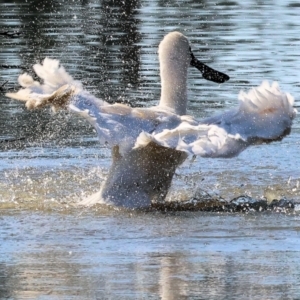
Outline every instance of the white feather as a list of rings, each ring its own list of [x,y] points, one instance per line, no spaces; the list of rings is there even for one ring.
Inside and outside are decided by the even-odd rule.
[[[101,143],[109,145],[112,149],[113,164],[107,180],[103,186],[100,194],[102,199],[109,203],[129,207],[142,207],[150,205],[151,200],[163,200],[166,195],[176,168],[190,154],[205,157],[231,157],[237,155],[250,145],[280,139],[287,134],[292,125],[292,121],[297,111],[293,108],[294,100],[290,94],[282,92],[276,82],[271,85],[266,81],[256,88],[251,89],[248,93],[240,92],[238,107],[218,115],[199,121],[195,120],[192,116],[186,116],[187,95],[186,90],[187,70],[191,58],[188,41],[182,34],[175,32],[167,35],[161,43],[159,49],[162,83],[162,95],[158,106],[147,108],[133,108],[120,104],[109,104],[102,100],[95,97],[83,89],[81,83],[74,80],[57,61],[46,57],[42,64],[37,64],[33,67],[37,75],[42,79],[42,83],[35,81],[28,74],[24,74],[19,77],[19,82],[22,87],[17,93],[8,93],[7,96],[18,100],[25,101],[27,107],[32,109],[50,105],[56,110],[66,108],[88,120],[96,129]]]

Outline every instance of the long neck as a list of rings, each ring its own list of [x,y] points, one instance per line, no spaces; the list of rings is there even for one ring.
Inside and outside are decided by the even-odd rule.
[[[182,115],[186,114],[187,98],[187,66],[181,64],[177,64],[173,61],[174,62],[168,61],[170,62],[165,64],[161,63],[160,69],[161,81],[161,97],[159,105],[162,106],[167,107],[173,110],[175,114]]]

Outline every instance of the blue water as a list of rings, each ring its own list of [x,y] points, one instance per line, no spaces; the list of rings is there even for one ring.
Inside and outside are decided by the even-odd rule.
[[[291,209],[283,212],[217,213],[200,212],[146,213],[115,211],[99,207],[91,209],[77,208],[73,205],[82,198],[98,190],[107,173],[110,163],[110,151],[97,143],[95,131],[84,121],[62,112],[54,115],[47,110],[38,113],[26,111],[21,103],[11,101],[0,93],[0,227],[0,299],[300,299],[299,212]],[[0,1],[0,32],[21,31],[17,38],[0,35],[0,65],[20,66],[9,69],[0,68],[0,85],[6,90],[16,88],[18,74],[31,71],[31,65],[47,56],[58,59],[75,78],[82,81],[88,90],[110,102],[129,101],[132,105],[151,106],[159,100],[160,86],[157,53],[158,43],[168,31],[179,30],[189,37],[194,54],[204,62],[230,76],[229,83],[219,85],[203,80],[197,70],[191,70],[189,76],[189,113],[200,118],[234,106],[237,102],[238,92],[260,84],[264,79],[279,81],[281,88],[294,96],[298,108],[300,91],[299,74],[300,57],[299,52],[300,5],[295,1],[274,1],[270,3],[259,1],[107,1],[36,1]],[[178,169],[168,200],[189,198],[199,187],[210,194],[229,200],[241,195],[247,195],[257,199],[286,199],[300,202],[300,166],[299,151],[300,123],[297,117],[291,134],[281,142],[249,148],[238,157],[230,160],[197,158],[193,163],[189,161]],[[4,139],[21,139],[14,142],[3,142]]]

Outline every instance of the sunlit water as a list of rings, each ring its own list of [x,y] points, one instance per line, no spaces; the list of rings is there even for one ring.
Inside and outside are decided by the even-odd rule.
[[[247,209],[247,213],[209,212],[132,212],[116,211],[101,207],[90,209],[76,207],[76,203],[86,196],[98,191],[110,164],[110,151],[98,144],[95,132],[85,121],[65,113],[53,115],[47,110],[38,113],[25,111],[22,104],[8,100],[2,93],[0,101],[0,299],[300,299],[299,206],[258,212]],[[4,82],[3,90],[16,88],[17,77],[23,71],[31,72],[31,65],[47,56],[58,59],[75,78],[83,81],[88,90],[110,102],[128,102],[132,105],[151,106],[159,100],[160,86],[157,53],[158,43],[167,32],[178,29],[190,38],[193,51],[198,58],[232,77],[228,83],[219,85],[203,80],[197,70],[191,70],[189,76],[189,113],[200,118],[236,105],[239,90],[259,85],[263,79],[278,80],[282,89],[291,93],[299,106],[300,24],[300,5],[295,1],[275,1],[271,4],[261,1],[87,1],[29,1],[0,1],[0,32],[21,31],[14,39],[0,34],[0,87]],[[285,199],[294,203],[300,202],[300,122],[296,118],[291,135],[281,142],[249,148],[238,157],[230,160],[198,158],[194,161],[189,160],[178,169],[168,200],[175,201],[191,199],[200,192],[227,201],[242,195],[250,196],[252,200]],[[3,65],[15,66],[8,70]]]

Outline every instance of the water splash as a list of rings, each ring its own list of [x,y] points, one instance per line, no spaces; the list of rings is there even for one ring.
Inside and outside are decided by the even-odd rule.
[[[55,210],[61,211],[90,210],[107,211],[108,206],[99,204],[86,209],[78,204],[80,201],[99,191],[101,183],[105,180],[106,170],[101,168],[92,168],[86,169],[76,168],[44,170],[33,168],[27,168],[25,169],[17,169],[5,171],[4,176],[0,182],[0,209],[18,209],[50,211]],[[273,193],[270,192],[271,188],[268,188],[268,197],[263,197],[257,198],[242,194],[232,199],[225,199],[216,193],[214,189],[207,191],[198,187],[199,183],[189,176],[185,175],[183,182],[179,176],[168,195],[166,201],[162,202],[153,202],[151,207],[146,211],[159,211],[163,212],[176,211],[239,212],[244,213],[270,211],[287,213],[293,211],[299,211],[300,204],[292,198],[283,198],[276,192],[273,186]],[[290,183],[292,190],[294,185]]]

